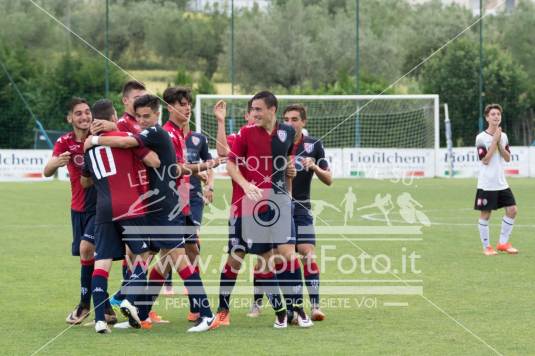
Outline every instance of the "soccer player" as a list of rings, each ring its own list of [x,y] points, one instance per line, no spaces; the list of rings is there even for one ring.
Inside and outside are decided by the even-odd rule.
[[[144,217],[145,211],[142,197],[146,195],[146,181],[141,173],[145,169],[141,161],[150,167],[159,167],[160,162],[155,153],[145,148],[126,150],[101,146],[90,148],[85,154],[85,162],[81,180],[82,186],[88,186],[94,183],[97,191],[97,210],[95,224],[95,267],[92,277],[92,290],[95,313],[95,329],[97,333],[109,333],[110,331],[104,317],[104,308],[105,302],[108,298],[107,287],[108,276],[113,260],[122,260],[125,254],[124,247],[125,241],[134,255],[142,258],[134,260],[133,271],[128,282],[128,286],[142,288],[146,285],[146,267],[144,262],[148,256],[148,245],[141,235],[124,235],[122,229],[129,226],[137,227],[146,225]],[[136,293],[128,293],[120,305],[121,310],[128,319],[131,326],[137,328],[142,327],[135,305]],[[117,121],[117,117],[111,101],[105,99],[97,101],[93,106],[92,110],[94,117],[103,120]],[[102,136],[127,136],[132,134],[121,132],[104,132]],[[99,136],[93,136],[96,142]]]
[[[159,157],[161,164],[158,169],[148,169],[149,187],[147,203],[148,212],[147,216],[148,226],[153,226],[156,231],[150,234],[150,241],[153,246],[160,250],[160,260],[149,273],[149,283],[148,302],[153,302],[158,296],[165,277],[171,268],[175,268],[191,294],[195,304],[199,306],[200,317],[195,324],[188,332],[200,332],[209,330],[214,319],[199,273],[190,263],[186,255],[184,247],[185,241],[184,235],[173,231],[169,234],[169,228],[181,229],[183,223],[176,218],[180,210],[180,203],[176,185],[176,180],[180,175],[177,169],[176,153],[169,133],[158,124],[160,109],[159,99],[152,95],[145,95],[135,100],[134,109],[138,122],[143,130],[140,134],[133,137],[91,137],[86,140],[86,147],[99,144],[112,147],[124,148],[145,147],[152,149]],[[140,320],[147,320],[151,308],[151,304],[140,308],[139,314]]]
[[[228,157],[227,170],[232,179],[241,187],[235,202],[233,214],[230,221],[231,231],[229,238],[229,257],[221,275],[220,306],[215,325],[229,325],[229,298],[236,281],[237,272],[228,262],[240,258],[234,254],[239,250],[242,256],[246,253],[254,253],[260,257],[260,269],[256,271],[259,284],[265,291],[276,312],[275,328],[287,328],[287,319],[286,308],[282,304],[278,289],[279,285],[283,287],[283,293],[298,316],[298,324],[302,327],[309,327],[313,325],[302,307],[302,285],[299,262],[295,255],[295,236],[276,236],[276,243],[265,241],[252,241],[250,236],[243,235],[250,227],[252,211],[244,208],[246,202],[241,201],[246,198],[254,202],[262,201],[266,192],[274,192],[272,199],[277,195],[288,195],[291,180],[286,170],[288,166],[288,157],[292,151],[295,132],[291,126],[276,123],[277,98],[271,93],[263,90],[252,98],[251,111],[256,125],[242,128],[236,138]],[[285,267],[276,277],[271,264],[265,261],[272,261],[275,253],[281,256]],[[269,220],[273,218],[273,209],[261,207],[256,216],[261,220]],[[294,228],[290,220],[288,228]],[[294,235],[293,232],[288,231],[288,235]]]
[[[122,90],[122,102],[124,106],[124,112],[121,118],[115,122],[107,120],[94,119],[90,130],[94,135],[100,132],[115,131],[128,132],[134,134],[139,134],[141,128],[137,122],[133,106],[135,100],[141,96],[146,94],[146,88],[144,84],[136,80],[132,80],[124,83]],[[128,262],[134,261],[134,256],[126,244],[125,248],[126,252],[126,257],[122,263],[122,277],[123,275],[122,287],[126,284],[132,272]],[[124,300],[125,295],[121,292],[123,288],[121,288],[110,298],[111,305],[115,307],[119,307],[122,300]],[[159,316],[153,312],[151,315],[151,320],[160,320]],[[165,283],[172,286],[169,275]],[[140,175],[146,175],[146,172],[141,171]],[[150,263],[150,256],[147,262]]]
[[[169,120],[163,125],[163,129],[170,133],[177,157],[177,161],[188,172],[200,172],[200,162],[212,162],[212,158],[208,150],[207,138],[202,134],[191,131],[189,125],[191,114],[192,95],[190,89],[183,87],[169,87],[164,92],[163,97],[169,113]],[[184,222],[187,227],[200,227],[205,194],[208,200],[213,198],[213,172],[210,168],[207,172],[208,182],[205,193],[202,193],[201,180],[197,174],[183,175],[176,181],[181,197],[181,201],[188,204],[183,206],[178,218]],[[199,273],[198,263],[199,247],[197,234],[189,234],[186,238],[185,250],[190,262]],[[196,321],[199,317],[198,309],[188,292],[190,304],[189,321]],[[217,159],[211,166],[215,167],[220,163]],[[209,168],[205,163],[204,168]]]
[[[135,116],[134,105],[135,100],[144,95],[147,94],[145,85],[143,83],[133,80],[124,84],[122,91],[122,101],[124,105],[124,113],[122,117],[117,121],[117,127],[119,131],[130,132],[134,134],[137,134],[142,130],[138,123]]]
[[[230,306],[229,308],[230,295],[227,291],[233,288],[238,273],[241,268],[242,262],[245,256],[245,250],[238,248],[234,249],[229,247],[227,260],[224,269],[221,274],[220,297],[217,318],[218,325],[230,326]],[[214,116],[216,117],[217,125],[216,148],[219,157],[227,157],[236,138],[239,133],[234,132],[227,135],[225,123],[226,113],[226,101],[220,100],[214,105]],[[240,197],[243,197],[243,189],[233,180],[231,180],[232,187],[231,208],[229,219],[229,226],[233,224],[236,218],[235,213],[240,208]],[[255,126],[255,121],[252,115],[251,108],[252,100],[249,100],[244,118],[246,121],[246,126]],[[234,242],[234,234],[229,234],[229,246],[230,242]],[[238,166],[244,175],[245,173],[244,166]]]
[[[71,219],[73,235],[72,248],[72,256],[80,256],[81,270],[80,284],[81,290],[80,301],[74,310],[67,317],[66,322],[70,324],[79,324],[89,315],[91,296],[91,278],[94,268],[94,235],[96,192],[92,187],[85,189],[80,185],[80,178],[84,162],[83,143],[89,133],[89,128],[92,121],[92,116],[89,105],[85,99],[75,97],[69,103],[67,120],[72,126],[72,131],[58,138],[54,146],[52,157],[44,168],[44,176],[49,177],[55,174],[59,167],[67,166],[71,185]],[[105,312],[108,322],[112,323],[116,321],[115,313],[108,305]]]
[[[312,178],[315,173],[321,182],[327,185],[332,185],[332,176],[325,155],[322,142],[310,136],[302,134],[307,121],[307,116],[305,107],[299,104],[294,104],[286,107],[283,112],[283,120],[295,129],[296,133],[294,141],[295,163],[297,174],[292,183],[292,196],[294,204],[293,218],[296,230],[296,244],[297,252],[302,256],[303,272],[311,304],[311,320],[316,321],[322,321],[326,315],[320,310],[319,299],[319,269],[315,259],[315,235],[313,229],[313,218],[311,210],[310,195]]]
[[[500,126],[503,110],[499,104],[488,104],[484,111],[485,116],[488,126],[486,130],[476,136],[476,146],[480,162],[477,190],[474,208],[480,211],[479,224],[480,239],[483,245],[483,251],[486,256],[498,255],[490,243],[489,221],[492,211],[505,207],[505,215],[502,220],[501,229],[497,250],[511,254],[515,254],[519,252],[509,241],[517,211],[515,199],[504,175],[505,162],[509,162],[511,158],[507,135],[502,130]]]

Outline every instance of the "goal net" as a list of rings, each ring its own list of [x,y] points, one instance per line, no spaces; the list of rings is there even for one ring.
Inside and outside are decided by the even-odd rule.
[[[286,105],[299,103],[306,107],[308,120],[306,127],[308,134],[322,141],[326,148],[347,148],[351,147],[368,148],[439,148],[439,103],[437,95],[430,95],[332,96],[280,95],[277,114],[280,121]],[[196,99],[195,112],[195,131],[204,133],[209,138],[209,147],[215,147],[215,141],[217,124],[212,108],[218,100],[225,100],[227,104],[227,114],[226,123],[227,133],[236,132],[245,124],[244,116],[248,101],[253,95],[198,95]]]

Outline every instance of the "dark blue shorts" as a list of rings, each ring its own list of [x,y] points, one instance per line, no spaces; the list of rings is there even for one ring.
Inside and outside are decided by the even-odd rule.
[[[148,226],[144,217],[130,219],[111,222],[107,222],[95,225],[95,239],[96,245],[95,260],[101,260],[105,259],[120,260],[124,259],[125,251],[125,244],[127,244],[131,251],[135,254],[140,254],[149,250],[149,245],[145,235],[137,233],[131,233],[125,234],[124,228],[129,226],[138,227]]]
[[[197,226],[201,226],[203,211],[205,204],[203,199],[199,196],[192,192],[190,196],[190,202],[191,219],[193,224]]]
[[[293,216],[294,224],[296,232],[296,244],[310,244],[315,245],[315,235],[313,221],[313,217],[309,214],[302,214]]]
[[[150,242],[150,249],[154,251],[158,251],[161,249],[183,248],[185,241],[184,234],[178,232],[174,233],[173,230],[179,230],[185,226],[185,220],[182,214],[180,214],[174,219],[170,220],[167,214],[149,214],[147,217],[148,225],[155,227],[155,233],[151,233],[148,238]],[[156,227],[160,227],[171,233],[163,233],[163,231],[158,232]]]
[[[229,219],[229,234],[228,251],[229,253],[236,252],[242,252],[260,255],[282,244],[283,243],[261,243],[249,241],[246,240],[243,235],[242,222],[243,224],[242,217],[237,217]],[[291,224],[291,235],[284,244],[295,244],[295,228],[293,222]]]
[[[94,239],[95,231],[95,212],[90,213],[82,212],[77,212],[71,209],[71,221],[73,236],[71,251],[73,256],[80,256],[80,244],[82,240],[95,244],[95,237]]]
[[[192,215],[183,215],[181,212],[177,218],[179,224],[188,230],[183,234],[185,243],[190,244],[194,244],[199,242],[197,231],[200,225],[195,224]]]

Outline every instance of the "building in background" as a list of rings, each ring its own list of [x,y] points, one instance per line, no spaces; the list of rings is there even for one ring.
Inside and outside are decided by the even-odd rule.
[[[216,8],[221,9],[226,9],[230,12],[231,0],[190,0],[188,5],[191,11],[200,12],[200,11],[213,10]],[[253,9],[256,5],[260,10],[265,9],[271,4],[272,0],[234,0],[234,7],[236,10],[243,9]]]

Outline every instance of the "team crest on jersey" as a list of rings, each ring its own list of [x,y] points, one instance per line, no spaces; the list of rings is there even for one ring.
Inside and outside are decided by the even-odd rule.
[[[197,146],[200,142],[200,141],[199,137],[193,136],[192,135],[192,139],[191,137],[193,145]]]
[[[314,143],[304,143],[304,148],[305,152],[310,153],[313,151],[314,147]]]
[[[277,134],[279,139],[281,142],[285,142],[287,138],[287,132],[284,130],[277,130]]]

